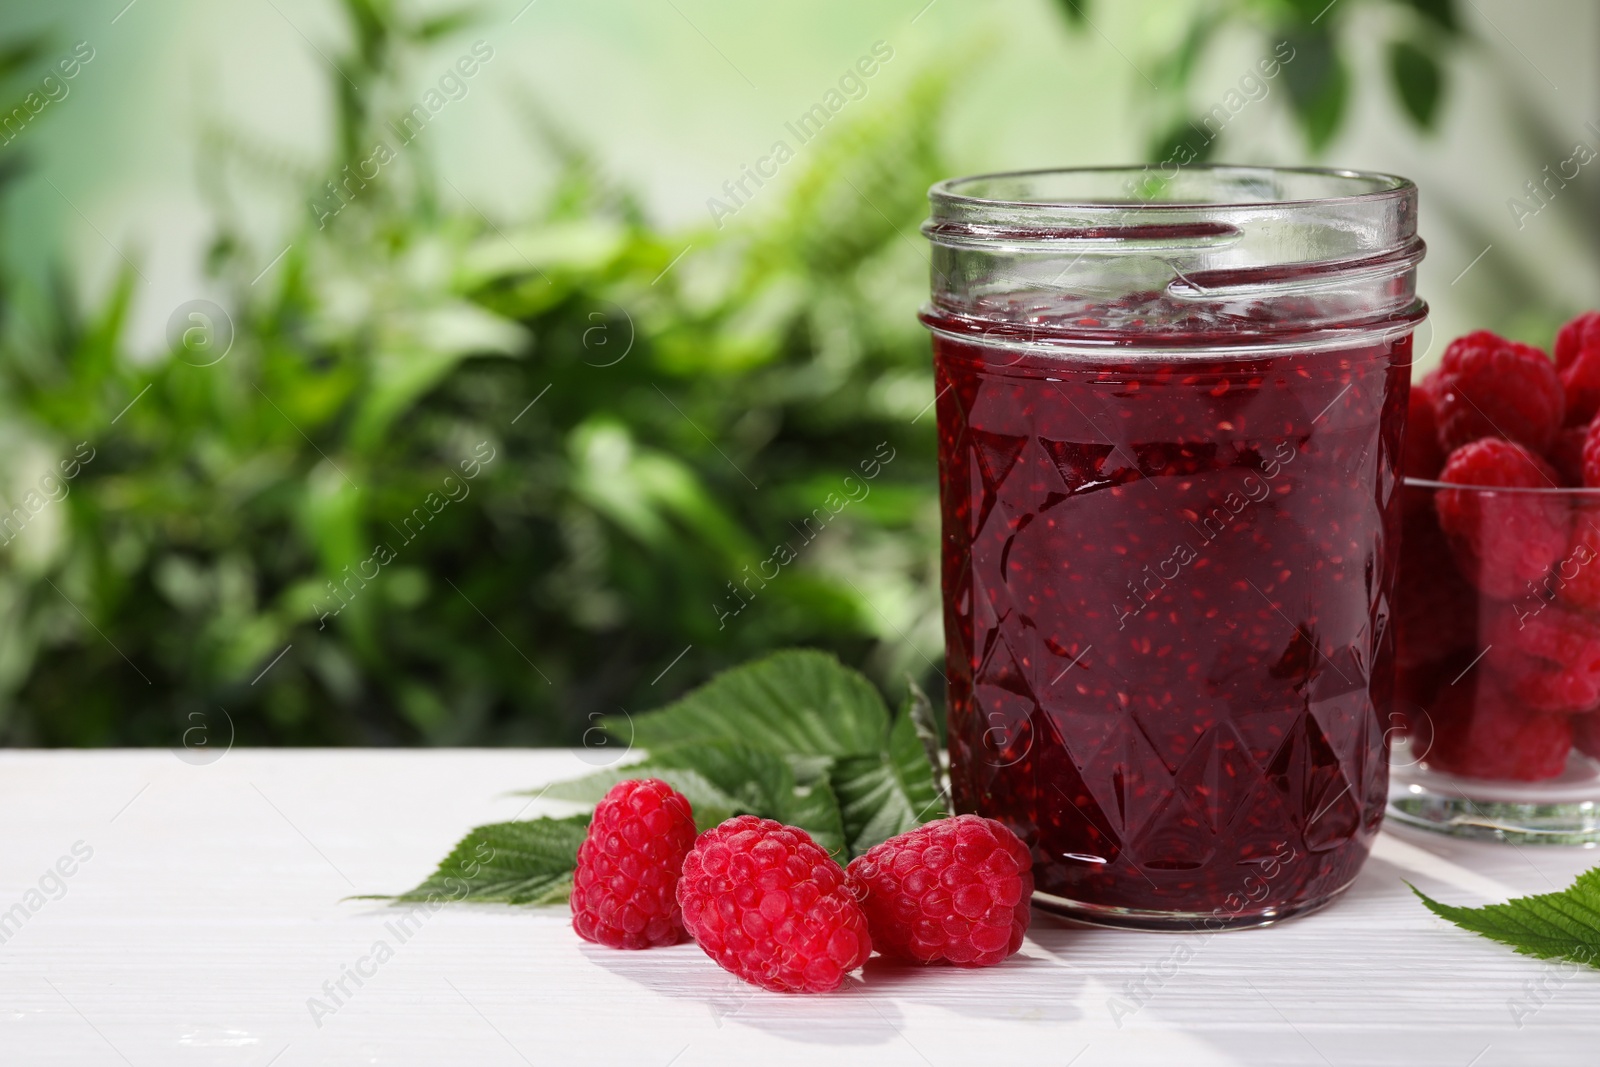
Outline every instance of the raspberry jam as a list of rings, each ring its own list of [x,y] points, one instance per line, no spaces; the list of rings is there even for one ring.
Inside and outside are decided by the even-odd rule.
[[[1401,235],[1401,253],[1363,273],[1323,263],[1236,262],[1256,220],[1227,217],[1232,204],[1161,203],[1199,216],[1139,227],[1148,205],[1126,206],[1076,249],[1054,218],[1044,231],[1051,271],[1088,272],[1087,283],[1056,289],[1015,283],[1040,274],[1024,252],[1002,272],[992,246],[1027,247],[1012,216],[1000,238],[965,220],[958,237],[941,228],[939,192],[929,234],[947,253],[935,262],[935,301],[922,318],[934,333],[952,789],[957,808],[1006,822],[1033,848],[1038,904],[1092,921],[1153,928],[1212,929],[1266,923],[1331,901],[1359,872],[1384,813],[1394,640],[1388,614],[1401,519],[1398,485],[1414,326],[1422,313],[1409,284],[1421,243]],[[1133,215],[1132,252],[1102,247]],[[1352,287],[1375,289],[1359,313],[1350,309]],[[961,268],[985,244],[984,271]],[[1301,206],[1247,202],[1242,209]],[[1207,172],[1214,188],[1230,171]]]

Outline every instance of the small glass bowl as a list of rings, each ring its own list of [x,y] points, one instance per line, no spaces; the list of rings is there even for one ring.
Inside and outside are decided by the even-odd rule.
[[[1600,489],[1513,489],[1466,487],[1410,478],[1402,485],[1403,535],[1395,597],[1396,667],[1388,817],[1404,824],[1462,836],[1519,842],[1592,845],[1600,839]]]

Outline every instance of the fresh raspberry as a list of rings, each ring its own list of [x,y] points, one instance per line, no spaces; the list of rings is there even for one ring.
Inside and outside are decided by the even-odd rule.
[[[1445,461],[1445,455],[1439,444],[1433,392],[1435,376],[1431,376],[1411,384],[1402,468],[1405,476],[1429,480],[1436,478]]]
[[[1600,418],[1596,418],[1585,431],[1585,437],[1581,453],[1581,485],[1588,487],[1600,487]]]
[[[1434,498],[1439,522],[1462,574],[1480,591],[1503,600],[1525,594],[1527,582],[1541,580],[1549,566],[1566,551],[1570,520],[1568,505],[1561,494],[1550,492],[1482,492],[1480,488],[1548,489],[1555,485],[1555,474],[1543,460],[1516,443],[1487,437],[1452,451],[1439,480],[1458,486],[1481,487],[1437,490]]]
[[[852,861],[846,869],[851,890],[861,900],[876,947],[886,955],[921,963],[944,961],[965,966],[990,966],[1018,951],[1029,923],[1033,883],[1031,854],[1019,838],[1001,823],[971,813],[932,822],[883,842]]]
[[[584,841],[579,849],[571,901],[574,928],[581,938],[615,948],[638,949],[674,944],[682,939],[683,925],[675,894],[682,864],[694,841],[695,829],[690,802],[661,779],[627,780],[614,785],[597,806]]]
[[[1501,437],[1544,453],[1563,421],[1564,401],[1562,386],[1554,363],[1539,349],[1504,339],[1487,331],[1478,331],[1457,339],[1447,347],[1439,367],[1434,398],[1441,446],[1448,452],[1485,436]]]
[[[873,950],[866,917],[846,886],[844,872],[804,830],[750,815],[730,819],[701,835],[684,861],[677,892],[685,926],[714,961],[746,981],[776,992],[825,992],[837,987],[847,973],[863,964]]]
[[[1553,565],[1549,574],[1535,588],[1542,593],[1554,592],[1559,600],[1580,610],[1600,613],[1600,506],[1581,502],[1574,508],[1572,534],[1567,553]]]
[[[1563,487],[1581,487],[1584,483],[1584,449],[1587,442],[1588,426],[1567,426],[1558,431],[1545,457],[1558,476],[1559,482]]]
[[[1575,715],[1570,719],[1573,730],[1574,738],[1574,748],[1593,759],[1600,759],[1600,715],[1594,714]]]
[[[1397,669],[1395,687],[1384,737],[1391,745],[1403,737],[1409,742],[1411,755],[1407,762],[1408,766],[1421,760],[1432,744],[1432,724],[1429,709],[1434,703],[1440,688],[1457,678],[1470,661],[1462,659],[1453,659],[1434,665],[1417,668]]]
[[[1400,553],[1394,596],[1394,614],[1397,637],[1397,665],[1403,673],[1438,663],[1461,651],[1478,651],[1478,595],[1452,564],[1450,547],[1440,528],[1432,503],[1434,489],[1406,488],[1407,506],[1404,510]],[[1411,506],[1413,497],[1421,497],[1425,507]]]
[[[1496,604],[1489,613],[1484,634],[1489,652],[1485,657],[1485,667],[1495,675],[1498,688],[1531,711],[1571,713],[1600,707],[1600,627],[1585,617],[1530,595],[1508,604]]]
[[[1492,685],[1470,677],[1454,685],[1444,686],[1430,713],[1434,741],[1424,758],[1429,767],[1459,775],[1479,778],[1536,781],[1561,775],[1574,739],[1569,716],[1524,711]]]
[[[1588,311],[1565,324],[1557,334],[1554,347],[1555,362],[1565,393],[1566,421],[1570,426],[1587,424],[1600,409],[1600,311]]]

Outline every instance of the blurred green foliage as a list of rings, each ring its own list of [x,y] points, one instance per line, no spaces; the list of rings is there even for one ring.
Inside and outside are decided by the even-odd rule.
[[[888,681],[910,669],[926,677],[939,644],[932,413],[926,340],[913,314],[927,283],[918,233],[927,185],[942,175],[933,132],[944,88],[934,79],[801,150],[797,185],[755,225],[668,235],[651,226],[628,193],[613,188],[571,138],[530,109],[529,124],[562,159],[562,177],[532,222],[510,227],[489,220],[394,135],[407,63],[454,22],[410,23],[378,0],[348,0],[353,46],[335,59],[340,160],[293,191],[326,206],[331,179],[349,194],[332,218],[312,207],[281,260],[249,242],[228,208],[228,168],[271,173],[275,163],[240,136],[212,135],[205,163],[219,214],[209,267],[230,296],[228,317],[180,308],[173,356],[150,365],[131,360],[124,341],[135,278],[130,268],[109,300],[85,309],[62,284],[42,314],[9,305],[0,368],[0,429],[7,436],[5,502],[24,507],[26,526],[0,549],[0,736],[20,745],[176,744],[190,723],[232,721],[240,744],[575,742],[605,714],[656,706],[719,668],[771,647],[801,644],[831,649]],[[371,181],[344,182],[380,141],[396,154]],[[61,480],[81,441],[93,458]]]
[[[214,744],[478,744],[579,742],[605,715],[657,706],[721,668],[777,646],[828,648],[897,690],[906,671],[930,681],[940,645],[931,369],[915,311],[926,288],[927,253],[917,232],[929,183],[947,175],[936,142],[947,72],[844,116],[787,167],[795,182],[725,228],[666,233],[585,154],[581,140],[529,104],[526,126],[561,162],[550,196],[517,224],[492,221],[394,131],[414,101],[405,76],[429,48],[469,24],[466,13],[412,18],[393,0],[343,0],[349,44],[330,60],[336,159],[308,174],[230,129],[206,134],[202,175],[216,218],[207,264],[228,311],[197,304],[173,311],[172,352],[154,362],[134,358],[126,336],[139,269],[131,260],[109,297],[87,306],[63,280],[41,302],[0,277],[0,742],[47,745],[177,744],[200,722]],[[1343,115],[1344,70],[1336,28],[1351,0],[1318,19],[1312,4],[1239,0],[1202,8],[1157,73],[1164,96],[1151,114],[1183,117],[1196,62],[1226,22],[1298,34],[1308,58],[1292,67],[1291,102],[1313,143],[1324,143]],[[1418,1],[1393,60],[1405,107],[1425,125],[1436,111],[1441,82],[1416,73],[1455,28],[1450,0]],[[276,181],[308,207],[299,228],[264,247],[250,238],[230,191],[237,174]],[[0,51],[0,80],[44,54],[30,40]],[[1093,8],[1062,1],[1062,17],[1089,33]],[[0,154],[0,181],[15,175],[20,158],[10,146]],[[1173,140],[1156,128],[1152,159]]]
[[[1150,90],[1152,110],[1160,117],[1148,141],[1149,159],[1197,162],[1214,157],[1219,141],[1206,126],[1207,111],[1218,102],[1196,100],[1191,89],[1204,58],[1231,32],[1246,31],[1264,43],[1260,54],[1272,54],[1274,43],[1285,42],[1292,50],[1293,60],[1282,65],[1288,108],[1314,155],[1329,145],[1349,114],[1352,91],[1352,59],[1356,51],[1369,46],[1374,22],[1387,37],[1385,70],[1396,102],[1419,131],[1434,129],[1445,94],[1447,64],[1464,36],[1455,0],[1207,0],[1194,5],[1174,45],[1157,56],[1148,74],[1140,71],[1136,88]],[[1056,0],[1056,6],[1073,30],[1095,29],[1090,0]]]

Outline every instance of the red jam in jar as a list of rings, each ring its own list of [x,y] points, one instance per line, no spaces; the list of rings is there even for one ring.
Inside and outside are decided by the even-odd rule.
[[[1206,929],[1258,925],[1324,905],[1352,882],[1385,810],[1394,642],[1389,609],[1400,523],[1399,469],[1414,327],[1424,312],[1414,293],[1415,188],[1398,178],[1337,172],[1196,168],[1154,183],[1136,171],[1060,171],[955,180],[933,188],[934,295],[922,318],[934,333],[952,787],[957,808],[1004,820],[1033,847],[1038,904],[1082,919],[1145,928]]]

